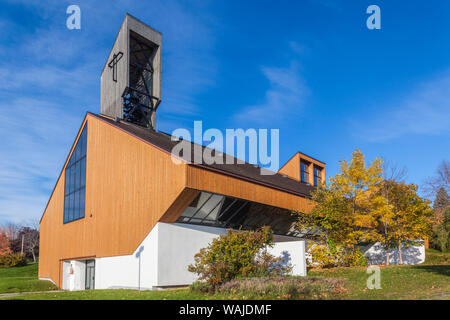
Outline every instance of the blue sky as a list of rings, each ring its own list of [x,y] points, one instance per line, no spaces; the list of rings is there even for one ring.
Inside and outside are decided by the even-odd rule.
[[[40,218],[85,112],[99,112],[100,73],[125,13],[130,13],[163,33],[163,101],[158,111],[158,129],[170,132],[179,127],[192,128],[194,120],[203,120],[203,128],[280,128],[280,164],[285,163],[297,150],[327,162],[327,176],[337,174],[339,160],[348,159],[355,148],[360,148],[370,161],[378,155],[408,168],[408,181],[420,184],[435,171],[438,163],[450,155],[450,82],[449,1],[409,1],[348,1],[317,0],[289,1],[109,1],[1,1],[0,14],[0,120],[0,221],[23,221]],[[381,7],[381,30],[367,30],[365,9],[373,3]],[[66,9],[72,3],[81,7],[81,30],[68,30]]]

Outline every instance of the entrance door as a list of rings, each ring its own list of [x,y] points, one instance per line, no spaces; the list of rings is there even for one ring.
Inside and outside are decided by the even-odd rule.
[[[85,288],[86,290],[90,290],[95,289],[95,260],[86,260],[86,277]]]

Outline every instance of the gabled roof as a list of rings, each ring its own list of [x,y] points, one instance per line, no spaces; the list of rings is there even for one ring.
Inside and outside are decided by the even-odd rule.
[[[190,144],[193,151],[191,153],[192,159],[185,162],[189,165],[217,172],[255,183],[263,185],[307,198],[311,198],[311,192],[316,188],[309,185],[297,181],[277,173],[270,175],[261,175],[261,168],[249,163],[238,163],[237,159],[228,155],[223,155],[228,158],[233,159],[232,164],[227,164],[224,160],[222,164],[208,164],[204,163],[200,164],[193,162],[195,147],[195,143],[184,141]],[[164,152],[171,153],[174,147],[178,142],[172,140],[171,135],[161,132],[157,132],[123,121],[117,121],[105,116],[89,113],[91,115],[101,120],[106,122],[115,127],[128,133],[133,136],[150,144]],[[202,145],[202,150],[206,148]]]

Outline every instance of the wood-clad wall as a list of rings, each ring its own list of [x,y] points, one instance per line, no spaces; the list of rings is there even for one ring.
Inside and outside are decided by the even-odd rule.
[[[311,200],[293,194],[274,189],[261,185],[246,181],[240,179],[193,166],[187,166],[187,186],[193,189],[202,190],[238,198],[261,203],[277,207],[304,212],[309,212],[314,204]]]
[[[301,153],[297,152],[279,171],[278,173],[286,175],[293,179],[298,180],[296,181],[301,181],[301,169],[300,164],[301,160],[305,160],[305,161],[309,162],[309,168],[308,166],[309,176],[309,183],[314,186],[314,166],[321,167],[321,178],[323,182],[326,182],[326,165],[322,162]]]
[[[64,191],[64,169],[60,177],[41,221],[39,277],[51,279],[61,286],[60,269],[60,260],[81,257],[102,257],[132,254],[139,245],[183,190],[186,184],[186,164],[173,164],[170,154],[162,152],[134,137],[92,116],[87,115],[87,161],[85,218],[63,225]]]
[[[299,153],[296,153],[279,171],[278,173],[286,175],[291,178],[298,181],[301,181],[300,170],[300,158]]]
[[[75,221],[63,224],[65,164],[42,218],[41,226],[39,277],[52,279],[57,285],[62,286],[61,261],[69,259],[79,259],[93,257],[105,257],[132,254],[153,228],[158,221],[174,222],[201,190],[207,191],[287,209],[308,212],[314,204],[311,200],[279,190],[183,163],[177,164],[172,162],[171,155],[88,113],[85,120],[87,124],[87,161],[85,218]]]

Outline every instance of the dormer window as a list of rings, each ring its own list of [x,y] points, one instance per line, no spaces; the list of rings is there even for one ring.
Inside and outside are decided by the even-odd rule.
[[[307,162],[303,161],[301,161],[301,182],[305,183],[309,183],[309,164]]]
[[[322,168],[315,166],[314,167],[314,186],[319,186],[322,182],[321,174]]]

